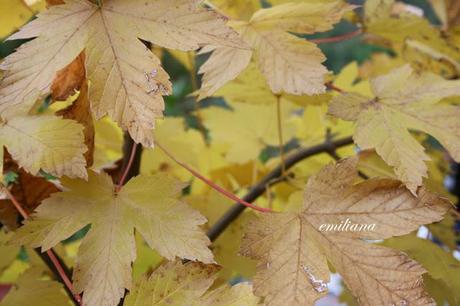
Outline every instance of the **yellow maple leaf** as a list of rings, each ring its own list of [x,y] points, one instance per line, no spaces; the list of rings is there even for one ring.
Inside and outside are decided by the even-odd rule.
[[[327,115],[327,104],[333,96],[339,94],[335,92],[317,96],[315,97],[323,97],[325,103],[317,103],[307,104],[303,110],[303,115],[294,119],[296,127],[296,137],[305,145],[312,145],[323,142],[326,137],[327,131],[336,137],[346,137],[352,135],[354,130],[353,125],[348,122],[338,119],[332,117]],[[358,66],[356,62],[352,62],[344,67],[334,78],[333,85],[347,92],[356,92],[366,95],[371,93],[370,84],[366,81],[358,81]]]
[[[17,256],[20,250],[15,246],[7,245],[8,240],[11,239],[12,233],[7,233],[2,230],[0,232],[0,251],[2,255],[2,257],[0,261],[0,274],[2,274],[13,262]]]
[[[153,145],[151,131],[154,127],[154,119],[162,116],[164,105],[162,96],[170,93],[171,85],[167,74],[160,65],[159,59],[144,46],[139,38],[167,48],[189,51],[208,44],[230,46],[239,49],[243,44],[233,30],[226,26],[222,16],[214,12],[200,7],[199,1],[191,0],[117,0],[105,1],[99,6],[87,0],[67,0],[66,4],[53,6],[9,38],[14,39],[37,38],[24,44],[14,53],[7,57],[0,67],[5,71],[0,87],[0,112],[5,119],[29,111],[37,99],[49,93],[51,84],[57,72],[70,63],[85,49],[87,74],[91,84],[89,95],[93,112],[97,120],[107,114],[113,118],[124,130],[128,130],[134,140],[148,146]]]
[[[246,211],[235,220],[229,226],[214,242],[212,246],[216,262],[223,267],[219,272],[219,279],[226,282],[230,281],[236,277],[242,277],[249,278],[253,276],[255,272],[255,262],[247,258],[238,255],[238,251],[241,245],[241,239],[248,221],[254,214],[250,211]],[[211,227],[215,225],[233,203],[229,200],[224,198],[214,191],[204,195],[192,195],[186,198],[188,203],[193,207],[202,213],[208,220],[206,227],[207,231]]]
[[[409,255],[413,259],[419,262],[428,272],[431,277],[436,281],[444,283],[452,293],[456,300],[456,304],[460,304],[460,279],[458,275],[460,272],[460,263],[451,253],[447,252],[437,245],[429,240],[417,238],[415,235],[409,235],[411,236],[397,237],[389,239],[382,243],[382,245],[400,250]]]
[[[337,2],[337,0],[266,0],[272,5],[277,5],[289,3],[297,3],[304,2],[313,3],[317,5],[319,3],[328,3]]]
[[[135,262],[133,264],[133,280],[136,281],[145,273],[148,273],[152,269],[160,265],[164,260],[155,250],[151,249],[142,237],[140,233],[136,232],[135,235],[136,246],[137,254]]]
[[[312,34],[316,32],[324,32],[332,29],[334,24],[340,21],[343,15],[347,12],[355,8],[355,6],[351,6],[341,0],[330,1],[306,1],[290,2],[265,9],[259,10],[253,14],[250,23],[260,30],[280,30],[306,34]]]
[[[204,139],[198,130],[190,129],[186,130],[184,118],[174,118],[168,117],[161,121],[158,125],[154,132],[154,139],[173,152],[178,159],[195,168],[198,169],[199,157],[205,147]],[[149,149],[144,151],[141,163],[141,169],[142,173],[151,174],[161,172],[172,174],[184,181],[190,180],[192,176],[189,172],[165,155],[163,151],[155,149]],[[174,131],[176,137],[171,137],[171,131]]]
[[[258,305],[258,298],[253,295],[250,284],[242,283],[231,287],[227,285],[221,286],[213,290],[208,291],[215,280],[219,268],[215,265],[206,265],[190,262],[185,264],[178,262],[168,262],[161,266],[148,277],[144,276],[138,283],[132,292],[127,296],[126,303],[127,306],[157,305],[194,306],[254,306]]]
[[[98,170],[105,167],[112,166],[114,162],[120,159],[122,155],[123,134],[120,128],[109,117],[105,117],[100,120],[94,122],[95,130],[95,137],[94,162],[92,169]]]
[[[30,19],[39,11],[44,9],[44,0],[34,1],[12,0],[4,0],[0,2],[0,38],[3,38],[16,30]]]
[[[227,143],[229,146],[226,156],[228,161],[238,163],[243,163],[257,158],[263,148],[269,145],[277,146],[279,142],[278,136],[276,108],[272,105],[258,105],[238,103],[231,104],[232,110],[226,109],[219,107],[212,107],[202,110],[203,123],[210,131],[211,136],[215,142]],[[293,126],[289,124],[290,111],[289,107],[284,107],[281,114],[283,121],[283,137],[285,141],[289,141],[293,136],[295,132]],[[227,128],[232,125],[231,129]],[[253,114],[257,114],[256,118]],[[238,124],[233,124],[238,121]]]
[[[131,264],[136,256],[134,227],[140,232],[150,247],[166,258],[171,259],[177,257],[209,263],[213,262],[213,255],[207,247],[209,240],[198,227],[207,221],[202,215],[176,198],[184,186],[176,180],[166,176],[139,176],[131,180],[118,192],[114,192],[114,186],[109,175],[90,172],[88,182],[80,180],[70,180],[63,183],[67,191],[56,193],[42,203],[30,219],[17,232],[13,243],[29,245],[47,250],[90,223],[91,228],[83,240],[78,252],[73,278],[76,292],[84,292],[84,305],[116,305],[124,293],[125,288],[131,288]]]
[[[212,96],[220,96],[230,103],[235,103],[270,104],[276,103],[277,97],[270,89],[264,79],[262,74],[255,63],[251,62],[241,74],[235,79],[219,89]],[[287,101],[303,106],[313,104],[321,104],[329,101],[330,95],[326,94],[310,96],[304,95],[300,96],[283,93],[279,96],[281,104]]]
[[[255,12],[249,21],[236,21],[231,24],[241,35],[246,44],[250,46],[252,50],[243,50],[230,47],[220,47],[212,48],[205,51],[214,51],[206,63],[198,70],[203,76],[203,83],[200,93],[200,99],[211,95],[219,88],[229,81],[234,79],[249,63],[253,55],[271,90],[276,94],[287,93],[296,95],[305,94],[317,94],[325,91],[324,80],[327,70],[321,63],[326,59],[319,48],[313,43],[289,33],[290,32],[309,34],[328,30],[341,19],[344,13],[355,8],[338,0],[330,3],[289,3],[269,8],[259,10]]]
[[[0,128],[0,143],[8,149],[8,151],[21,167],[35,176],[40,169],[51,174],[59,177],[63,175],[71,177],[76,177],[87,178],[86,162],[83,156],[87,149],[84,143],[83,130],[83,126],[72,120],[64,119],[54,116],[21,116],[4,122]],[[3,149],[0,153],[3,167]]]
[[[235,192],[237,191],[241,191],[255,184],[263,175],[267,173],[268,169],[260,160],[256,159],[250,160],[243,163],[234,163],[230,162],[226,159],[226,155],[232,145],[228,142],[213,142],[208,146],[207,146],[201,151],[199,155],[197,168],[209,178],[224,188]],[[209,185],[198,179],[194,179],[191,184],[191,194],[198,195],[208,194],[212,189]]]
[[[376,305],[380,306],[405,304],[412,305],[428,305],[432,301],[423,290],[422,275],[425,271],[421,266],[400,252],[362,241],[372,239],[380,239],[407,234],[424,224],[439,221],[449,208],[450,204],[444,199],[438,197],[421,188],[415,197],[398,181],[386,179],[373,179],[355,185],[357,158],[349,158],[337,164],[328,165],[308,181],[304,194],[303,208],[298,212],[274,213],[261,215],[249,224],[243,243],[241,253],[259,261],[256,275],[254,281],[255,294],[264,298],[267,305],[313,305],[315,301],[326,294],[329,274],[326,258],[343,278],[347,286],[363,305]],[[354,225],[374,226],[365,230],[337,230],[338,225],[345,224],[348,219]],[[327,231],[324,227],[336,225],[336,230]]]
[[[346,92],[356,92],[365,95],[371,94],[370,83],[366,80],[360,80],[358,63],[355,60],[342,68],[340,72],[334,77],[333,84],[337,87]],[[334,94],[338,94],[335,91]]]
[[[365,11],[366,31],[384,40],[385,44],[388,48],[388,44],[407,61],[418,67],[422,70],[428,70],[452,78],[460,73],[460,54],[455,44],[450,42],[447,35],[443,33],[426,19],[416,14],[411,13],[414,9],[393,0],[369,0],[365,2]]]
[[[359,68],[359,77],[366,79],[374,78],[380,75],[389,73],[393,69],[403,66],[405,64],[404,60],[399,57],[392,57],[385,53],[374,53],[369,60],[365,61]]]
[[[449,199],[454,202],[456,198],[448,191],[444,185],[444,180],[447,174],[447,171],[440,169],[440,165],[444,165],[445,161],[441,159],[446,155],[441,151],[435,149],[427,152],[431,160],[427,162],[427,169],[428,176],[424,179],[423,184],[430,190]],[[373,150],[367,150],[359,152],[360,160],[359,169],[369,177],[384,177],[397,179],[397,178],[391,166],[387,165],[379,155]]]
[[[356,129],[354,135],[354,141],[362,149],[374,149],[388,165],[393,167],[398,178],[414,193],[422,183],[422,178],[427,174],[427,168],[424,162],[430,158],[424,153],[424,148],[410,135],[408,128],[422,131],[435,137],[449,152],[455,160],[460,161],[460,148],[458,144],[460,140],[460,124],[456,119],[460,114],[460,109],[456,106],[437,103],[444,97],[460,95],[460,81],[448,81],[432,73],[416,74],[408,64],[371,81],[374,97],[367,97],[359,94],[349,93],[334,97],[329,108],[329,113],[342,119],[356,122]]]
[[[260,0],[212,0],[211,3],[216,6],[220,10],[221,10],[226,14],[234,18],[244,19],[249,18],[256,10],[261,9]]]
[[[28,270],[20,276],[15,285],[0,303],[1,306],[8,306],[29,305],[33,300],[33,305],[40,306],[68,306],[73,305],[60,283],[42,278],[42,268],[35,267]]]

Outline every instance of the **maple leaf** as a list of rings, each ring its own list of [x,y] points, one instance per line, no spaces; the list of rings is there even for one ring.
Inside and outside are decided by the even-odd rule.
[[[255,63],[251,62],[238,77],[216,91],[212,96],[222,96],[227,102],[234,103],[268,104],[272,105],[276,103],[278,97],[269,88],[262,74]],[[330,97],[328,94],[310,96],[302,95],[304,96],[293,95],[284,93],[279,96],[281,103],[292,102],[304,107],[307,104],[320,104],[329,101]]]
[[[26,222],[17,232],[14,243],[29,245],[47,250],[89,224],[91,228],[83,240],[78,252],[73,278],[76,292],[84,292],[84,305],[116,305],[124,293],[125,288],[131,288],[131,264],[136,256],[134,236],[134,227],[140,232],[151,248],[157,250],[159,254],[169,259],[177,257],[209,263],[213,262],[213,255],[207,247],[209,240],[198,227],[207,221],[203,216],[176,198],[185,186],[174,179],[163,175],[149,176],[139,176],[129,181],[120,192],[115,192],[111,177],[104,173],[98,175],[89,171],[89,181],[75,180],[64,181],[63,185],[70,190],[54,194],[39,206],[31,220]]]
[[[432,301],[423,290],[422,275],[425,271],[421,266],[400,252],[363,241],[370,239],[380,239],[407,234],[423,224],[439,221],[450,206],[447,200],[438,197],[421,188],[415,198],[399,181],[387,179],[373,179],[357,184],[353,184],[357,177],[357,158],[349,158],[336,165],[332,164],[327,166],[309,180],[305,189],[303,207],[300,212],[295,212],[264,214],[249,224],[246,235],[243,239],[241,254],[259,260],[257,273],[254,279],[255,294],[264,298],[267,305],[313,305],[314,301],[326,294],[329,277],[327,259],[342,276],[347,286],[359,300],[362,305],[372,305],[381,306],[406,304],[411,305],[432,305]],[[326,231],[321,227],[327,224],[339,224],[347,219],[356,224],[375,224],[374,230],[364,231]]]
[[[416,7],[410,7],[394,0],[367,0],[364,5],[365,11],[366,32],[375,35],[375,39],[380,39],[386,47],[390,46],[407,61],[411,62],[413,66],[423,70],[431,71],[449,78],[455,78],[460,71],[460,53],[453,38],[456,35],[447,35],[441,31],[426,19],[416,14],[412,13]]]
[[[68,306],[72,305],[61,284],[55,281],[42,279],[42,273],[41,268],[33,267],[20,276],[15,285],[0,303],[1,306],[8,306],[29,305],[33,300],[33,304],[39,306]]]
[[[70,105],[56,113],[66,119],[71,119],[81,123],[84,127],[84,132],[85,144],[88,149],[85,154],[85,158],[87,163],[87,167],[91,167],[93,165],[94,147],[94,141],[95,135],[94,124],[88,94],[88,83],[86,79],[86,75],[84,61],[85,57],[83,51],[73,62],[57,73],[57,75],[51,87],[51,94],[53,101],[59,100],[63,101],[67,99],[79,89],[78,98]]]
[[[87,149],[83,142],[83,126],[72,120],[64,119],[54,116],[20,116],[2,123],[0,129],[0,144],[6,147],[11,155],[18,163],[22,167],[27,171],[34,175],[38,173],[40,169],[51,174],[59,177],[63,175],[71,177],[76,177],[87,178],[86,162],[83,156]],[[3,149],[1,151],[2,168],[3,166]]]
[[[185,129],[185,120],[178,117],[168,117],[161,121],[158,125],[154,132],[154,139],[173,152],[178,159],[193,167],[199,169],[199,158],[203,153],[203,151],[206,146],[200,131],[193,129]],[[161,150],[149,149],[143,152],[141,164],[141,173],[151,173],[164,172],[172,174],[184,181],[190,180],[192,175],[182,167],[178,165],[167,156]],[[175,131],[175,137],[171,137],[171,131]]]
[[[18,247],[9,245],[7,243],[11,238],[13,235],[12,231],[7,233],[3,230],[0,230],[0,251],[2,255],[2,258],[0,262],[0,273],[3,274],[4,272],[12,263],[16,258],[20,250]]]
[[[93,169],[97,169],[106,168],[112,166],[118,160],[122,157],[123,133],[121,129],[108,117],[101,118],[101,120],[94,122],[95,128],[95,135],[94,162]]]
[[[308,34],[324,31],[331,29],[333,24],[337,23],[345,13],[355,8],[338,0],[328,3],[289,3],[256,11],[249,21],[236,21],[231,24],[241,35],[246,44],[250,46],[252,50],[242,50],[229,46],[213,48],[205,51],[213,51],[207,62],[200,68],[199,73],[203,74],[203,83],[200,92],[200,99],[212,94],[227,82],[234,79],[249,63],[253,54],[271,90],[278,95],[284,92],[295,95],[306,94],[317,94],[325,91],[324,80],[327,70],[321,63],[325,60],[325,56],[315,44],[291,34],[289,32]]]
[[[460,161],[460,124],[457,119],[460,114],[460,108],[452,105],[437,103],[443,98],[451,96],[460,95],[460,81],[448,81],[436,75],[430,73],[416,74],[408,64],[387,74],[374,79],[371,82],[374,97],[367,97],[359,94],[349,93],[334,97],[329,108],[329,113],[345,120],[356,122],[356,129],[354,135],[354,141],[362,149],[375,149],[385,162],[394,168],[398,178],[414,193],[422,183],[422,178],[427,174],[427,168],[424,162],[430,158],[424,153],[424,149],[410,134],[408,129],[415,129],[434,136],[449,152],[455,160]]]
[[[79,56],[68,65],[56,73],[56,76],[51,86],[51,96],[54,101],[64,101],[68,98],[76,92],[74,91],[80,90],[82,86],[86,81],[85,60],[85,54],[83,51]]]
[[[90,102],[88,98],[88,85],[85,79],[81,85],[80,91],[77,99],[70,105],[66,108],[56,113],[57,115],[61,116],[66,119],[70,119],[74,120],[83,125],[84,142],[87,148],[87,150],[84,155],[86,162],[87,167],[91,167],[93,164],[95,131],[94,128],[94,124],[92,114],[90,108]]]
[[[217,265],[206,265],[191,262],[184,264],[177,262],[169,262],[161,266],[148,277],[144,276],[128,296],[125,302],[127,306],[155,305],[198,306],[254,306],[258,304],[258,298],[252,294],[251,286],[243,283],[231,287],[227,285],[220,286],[216,289],[207,292],[215,280],[219,269]]]
[[[16,30],[21,26],[27,22],[37,11],[41,9],[40,5],[36,4],[30,7],[27,2],[19,0],[11,0],[9,1],[0,1],[0,38],[4,39],[3,38]]]
[[[219,272],[219,281],[231,282],[236,275],[249,280],[255,273],[255,262],[247,258],[238,255],[238,251],[241,245],[241,240],[247,223],[253,215],[253,211],[245,211],[235,220],[229,226],[213,243],[212,247],[216,262],[223,267]],[[191,195],[186,198],[187,202],[193,207],[201,212],[209,220],[205,226],[207,231],[213,227],[227,210],[232,201],[224,198],[218,192],[210,192],[205,195]],[[228,176],[230,171],[225,171]]]
[[[233,111],[218,107],[211,107],[202,111],[203,121],[204,125],[210,130],[211,136],[217,142],[230,144],[226,157],[228,161],[239,163],[243,163],[258,157],[262,149],[269,145],[278,145],[279,141],[276,120],[276,110],[270,105],[257,105],[238,103],[231,104]],[[284,122],[283,133],[283,138],[287,141],[293,137],[295,131],[292,125],[288,121],[290,114],[288,107],[284,107],[281,114]],[[236,122],[240,123],[230,130],[228,126]],[[240,150],[241,147],[245,147],[244,151]],[[259,114],[255,118],[253,114]]]
[[[230,0],[232,1],[226,0],[212,0],[212,4],[216,6],[220,10],[221,10],[230,16],[236,18],[248,18],[257,10],[261,8],[260,0]]]
[[[109,114],[124,130],[128,130],[134,140],[148,146],[153,144],[151,132],[154,126],[154,119],[162,116],[164,105],[162,96],[170,93],[171,85],[167,74],[160,65],[159,59],[145,47],[139,38],[164,47],[186,51],[193,50],[208,44],[230,46],[236,48],[243,48],[237,34],[226,26],[221,15],[198,6],[200,1],[192,0],[128,0],[106,0],[100,7],[87,0],[67,0],[66,4],[53,6],[9,38],[12,39],[37,38],[24,44],[14,53],[6,58],[0,66],[5,72],[0,88],[0,112],[5,119],[29,111],[37,99],[48,94],[56,73],[70,63],[85,49],[87,74],[91,84],[89,95],[94,115],[97,119]]]
[[[12,172],[17,174],[16,180],[12,185],[9,192],[22,204],[22,208],[29,214],[46,198],[51,194],[60,190],[55,184],[40,176],[34,176],[23,170],[14,162],[9,154],[6,154],[4,158],[4,172]],[[18,227],[18,217],[19,213],[13,204],[10,199],[2,199],[0,202],[0,222],[12,231]]]
[[[412,258],[422,264],[429,274],[432,279],[446,286],[456,300],[456,304],[460,303],[460,279],[458,275],[460,271],[460,263],[451,253],[444,250],[439,246],[429,240],[417,238],[416,236],[407,236],[388,239],[382,245],[400,250],[407,254]]]

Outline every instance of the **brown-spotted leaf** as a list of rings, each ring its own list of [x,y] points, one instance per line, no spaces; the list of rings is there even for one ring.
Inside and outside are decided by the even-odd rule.
[[[422,225],[441,220],[449,207],[448,201],[432,194],[421,188],[415,197],[399,181],[384,179],[374,179],[355,184],[357,158],[351,158],[336,164],[328,165],[315,176],[311,178],[306,186],[303,207],[299,212],[262,214],[248,226],[247,233],[243,240],[241,254],[258,260],[258,271],[254,279],[255,294],[265,298],[266,305],[313,305],[315,301],[326,294],[329,277],[328,260],[344,279],[345,283],[362,305],[377,306],[400,305],[433,305],[433,300],[424,292],[422,275],[425,271],[420,265],[402,253],[364,241],[370,239],[380,239],[407,234]]]
[[[0,113],[3,118],[10,118],[27,113],[33,106],[37,99],[48,95],[57,73],[61,71],[85,50],[87,76],[91,84],[89,93],[93,114],[97,120],[107,114],[124,129],[128,130],[134,140],[148,146],[153,146],[152,130],[156,119],[162,117],[164,108],[163,95],[171,94],[171,84],[168,76],[161,66],[160,61],[140,40],[148,41],[163,47],[188,51],[208,45],[245,48],[244,44],[233,30],[225,25],[225,18],[219,14],[202,6],[201,1],[191,0],[113,0],[101,1],[101,6],[89,0],[66,0],[65,4],[52,6],[8,39],[34,39],[24,44],[2,62],[0,68],[5,71],[0,87]]]

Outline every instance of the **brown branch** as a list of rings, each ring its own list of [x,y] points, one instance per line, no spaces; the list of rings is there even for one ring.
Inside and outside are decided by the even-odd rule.
[[[141,159],[143,150],[143,146],[136,143],[131,137],[128,132],[125,132],[124,136],[123,153],[123,157],[121,170],[120,175],[116,189],[119,191],[125,183],[129,181],[132,178],[140,174]],[[118,306],[122,306],[127,295],[129,291],[125,290],[124,294],[120,301],[119,300]]]
[[[81,305],[81,296],[73,291],[73,286],[71,281],[70,270],[66,267],[64,263],[51,248],[43,254],[39,249],[35,249],[44,260],[44,261],[53,273],[58,277],[60,282],[64,284],[64,288],[72,300],[75,305]],[[22,207],[22,206],[8,189],[7,187],[3,187],[6,194],[20,214],[25,220],[30,218],[28,214]]]
[[[188,171],[194,176],[218,192],[230,199],[237,202],[245,207],[249,207],[255,210],[262,212],[271,212],[271,209],[266,208],[257,206],[245,201],[234,194],[226,190],[202,175],[197,171],[192,168],[185,163],[179,160],[163,146],[159,143],[155,141],[155,145],[160,149],[171,159],[179,165]]]
[[[326,141],[323,143],[312,147],[300,149],[286,158],[284,166],[287,170],[303,160],[309,157],[322,153],[326,153],[344,146],[353,144],[352,136],[332,141]],[[265,192],[268,187],[282,181],[280,179],[283,175],[282,165],[279,165],[274,169],[255,185],[251,189],[243,198],[243,200],[250,203],[254,201]],[[221,233],[243,212],[246,206],[236,203],[210,228],[207,234],[211,241],[213,241],[218,238]]]
[[[118,181],[118,186],[122,186],[126,182],[140,173],[141,159],[143,148],[142,146],[135,143],[127,131],[124,136],[123,153],[123,157],[121,170]]]
[[[325,84],[328,89],[335,91],[339,93],[344,93],[346,92],[342,89],[335,86],[332,82],[329,82]]]
[[[125,182],[139,173],[138,169],[135,170],[136,173],[131,172],[132,166],[136,157],[137,149],[138,145],[137,144],[133,142],[134,143],[130,143],[131,148],[127,146],[125,154],[126,159],[124,163],[124,169],[122,173],[121,177],[116,187],[116,192],[119,192],[125,183]],[[130,149],[130,153],[126,152]],[[140,165],[140,159],[139,161],[139,167]],[[130,176],[129,178],[127,177]]]
[[[358,29],[352,32],[336,36],[332,37],[318,38],[314,39],[310,39],[309,41],[317,44],[328,43],[339,42],[353,38],[362,34],[363,32],[361,28],[358,28]]]
[[[287,174],[286,173],[285,164],[285,155],[284,144],[283,133],[282,124],[281,103],[281,99],[280,95],[276,95],[276,105],[277,121],[278,135],[279,147],[279,151],[282,169],[283,175]]]

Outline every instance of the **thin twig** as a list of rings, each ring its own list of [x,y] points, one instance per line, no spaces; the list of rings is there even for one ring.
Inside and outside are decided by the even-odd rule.
[[[162,150],[168,157],[188,171],[194,176],[199,179],[212,188],[228,198],[239,203],[244,207],[248,207],[260,212],[271,212],[271,209],[260,207],[252,204],[240,198],[234,194],[226,190],[205,177],[195,170],[183,162],[179,160],[171,153],[164,147],[159,143],[155,142],[156,146]]]
[[[117,191],[121,190],[122,186],[128,181],[135,176],[139,175],[140,171],[141,159],[142,155],[143,147],[137,144],[131,137],[127,131],[124,136],[123,155],[122,168],[121,166],[122,171],[116,188]]]
[[[52,249],[49,249],[46,253],[54,268],[53,270],[57,271],[58,275],[61,279],[65,286],[67,292],[72,299],[75,305],[81,305],[82,298],[79,294],[74,293],[73,286],[69,276],[65,272],[69,269],[64,269],[62,263],[60,262]],[[8,189],[7,187],[2,188],[6,194],[20,214],[25,220],[29,219],[29,215],[22,207],[22,206],[15,197]]]
[[[46,253],[58,272],[66,287],[70,289],[71,290],[73,290],[73,285],[69,278],[67,276],[60,262],[57,258],[53,250],[52,251],[51,249],[46,251]],[[81,297],[78,295],[73,294],[75,295],[74,296],[79,303],[81,303]]]
[[[128,176],[130,170],[132,166],[134,159],[136,155],[137,147],[138,145],[135,143],[133,143],[131,147],[131,151],[130,154],[129,159],[121,177],[116,188],[117,193],[119,191],[120,191],[126,180]]]
[[[280,95],[276,95],[277,116],[278,137],[279,141],[279,150],[280,156],[283,175],[283,176],[286,174],[285,159],[284,145],[283,134],[282,124],[281,105],[281,100]]]
[[[339,42],[353,38],[362,34],[363,33],[362,28],[358,28],[358,29],[352,32],[347,33],[340,35],[332,37],[318,38],[314,39],[310,39],[309,41],[317,44],[328,43]]]
[[[117,185],[116,190],[117,192],[120,191],[125,182],[129,181],[132,178],[140,174],[140,170],[143,147],[139,145],[133,140],[128,132],[125,132],[124,137],[123,153],[122,172],[123,173]],[[129,291],[125,289],[124,295],[120,300],[117,306],[123,306],[125,298]]]
[[[327,141],[321,144],[312,147],[300,149],[286,158],[285,164],[286,170],[287,170],[303,160],[314,155],[327,152],[333,148],[338,148],[353,144],[353,140],[351,136],[333,141]],[[279,165],[268,174],[258,183],[252,187],[248,193],[243,198],[244,201],[249,203],[255,201],[259,196],[263,195],[268,186],[273,185],[283,180],[276,180],[284,175],[283,174],[281,165]],[[221,233],[243,212],[246,206],[242,205],[239,203],[235,203],[209,230],[207,234],[211,241],[213,241],[218,238]]]
[[[345,91],[342,89],[335,86],[332,82],[328,82],[327,84],[326,82],[326,87],[331,90],[333,90],[340,93],[344,93]]]

